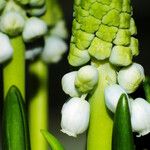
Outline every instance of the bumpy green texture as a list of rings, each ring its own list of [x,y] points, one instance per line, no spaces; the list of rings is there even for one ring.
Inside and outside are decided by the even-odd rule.
[[[70,52],[68,57],[69,63],[73,66],[80,66],[85,64],[91,60],[91,58],[95,58],[99,61],[107,59],[113,64],[119,66],[126,66],[132,63],[132,56],[136,56],[139,54],[138,45],[138,40],[134,37],[137,33],[137,32],[134,20],[132,17],[132,8],[129,0],[75,0],[74,6],[73,23],[71,41]],[[116,53],[112,50],[117,50],[118,52]],[[124,60],[120,61],[124,56]],[[83,56],[86,55],[86,57]]]

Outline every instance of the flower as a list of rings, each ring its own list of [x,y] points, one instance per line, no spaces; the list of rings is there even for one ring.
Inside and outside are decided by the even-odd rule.
[[[77,135],[82,133],[86,130],[87,130],[89,122],[90,111],[90,107],[89,103],[85,100],[84,99],[75,97],[76,98],[72,98],[67,102],[63,105],[61,113],[62,114],[61,125],[61,131],[64,133],[68,134],[70,136],[76,137]]]
[[[50,37],[47,37],[45,41],[45,45],[43,50],[41,58],[43,58],[41,59],[47,63],[56,63],[56,62],[60,61],[60,58],[61,60],[63,54],[67,51],[67,46],[65,42],[65,40],[64,42],[61,38],[53,36],[48,36]]]
[[[79,97],[80,95],[79,91],[75,88],[75,83],[74,85],[76,74],[77,76],[77,71],[73,71],[73,72],[68,73],[64,75],[61,82],[62,84],[62,88],[64,92],[72,97]]]
[[[25,26],[23,30],[23,38],[25,42],[29,42],[34,39],[37,38],[38,38],[46,34],[47,32],[47,26],[45,22],[40,19],[39,19],[35,17],[32,17],[30,18],[26,21]]]
[[[133,131],[138,133],[137,137],[143,136],[149,133],[150,131],[150,105],[147,101],[142,98],[137,98],[131,102],[131,117],[132,129]]]
[[[17,12],[13,11],[9,11],[5,13],[1,16],[0,23],[0,30],[5,33],[11,36],[15,36],[21,33],[23,29],[25,22],[25,20],[23,16]]]
[[[87,65],[85,66],[80,68],[77,72],[77,74],[75,80],[75,85],[79,91],[83,93],[87,93],[95,87],[98,82],[99,77],[97,68],[93,66],[89,65]]]
[[[112,85],[107,86],[105,89],[104,93],[106,106],[113,112],[115,112],[119,99],[122,94],[126,94],[127,95],[125,91],[121,88],[122,87],[116,84],[112,84]],[[130,102],[129,105],[130,107]]]
[[[133,93],[138,87],[145,78],[144,71],[143,67],[140,64],[134,63],[133,64],[127,67],[122,68],[119,72],[118,75],[118,82],[121,87],[128,93]]]
[[[8,36],[2,33],[0,33],[0,63],[2,63],[6,61],[12,57],[13,53],[13,48],[12,47]]]

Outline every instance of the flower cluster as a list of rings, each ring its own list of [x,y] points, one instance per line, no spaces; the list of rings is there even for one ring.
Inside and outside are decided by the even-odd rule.
[[[121,95],[123,94],[127,95],[129,105],[131,116],[131,120],[132,128],[133,132],[137,132],[138,133],[137,137],[142,136],[148,134],[150,131],[150,121],[149,117],[150,111],[150,105],[145,99],[141,98],[137,98],[134,100],[131,98],[129,94],[133,93],[139,86],[144,79],[145,79],[144,70],[142,66],[136,63],[133,63],[133,64],[127,67],[122,68],[118,73],[118,84],[114,84],[108,85],[105,89],[105,102],[108,109],[115,113],[116,108],[118,103],[118,101]]]
[[[13,56],[13,49],[11,45],[10,38],[11,37],[19,36],[21,35],[26,45],[32,44],[29,43],[34,43],[36,40],[44,37],[44,47],[42,44],[37,46],[35,43],[33,47],[31,46],[27,48],[26,57],[28,59],[32,59],[37,56],[40,56],[43,61],[47,63],[54,63],[59,61],[64,53],[66,52],[67,48],[67,46],[65,40],[67,37],[67,31],[66,29],[64,20],[62,16],[62,13],[58,5],[54,0],[54,3],[53,8],[48,8],[48,6],[51,7],[48,3],[52,3],[51,2],[43,0],[22,0],[8,1],[2,0],[0,3],[0,9],[1,13],[0,20],[0,36],[2,44],[0,44],[1,49],[0,56],[0,63],[6,62],[8,60]],[[47,13],[49,13],[56,16],[56,18],[51,21],[51,18],[46,19]],[[38,43],[42,43],[40,39]],[[61,30],[60,34],[57,33]],[[40,48],[41,50],[38,49]]]
[[[62,87],[65,93],[70,95],[72,97],[78,97],[91,92],[95,87],[99,78],[99,83],[103,82],[102,87],[97,87],[103,88],[102,93],[104,91],[106,105],[111,111],[115,113],[116,108],[118,101],[120,97],[123,93],[127,95],[129,102],[133,131],[139,132],[139,135],[143,135],[150,131],[150,126],[146,125],[143,125],[144,123],[142,116],[148,110],[149,106],[146,108],[135,104],[142,102],[144,106],[149,104],[143,100],[137,101],[137,99],[131,102],[129,94],[135,92],[136,90],[145,79],[144,71],[143,67],[139,64],[133,62],[133,58],[139,54],[138,40],[135,36],[137,32],[136,26],[133,18],[133,14],[131,5],[130,0],[118,1],[114,0],[110,1],[95,1],[97,0],[90,1],[84,0],[82,1],[75,1],[74,6],[73,23],[71,39],[70,44],[70,49],[68,57],[68,61],[72,66],[77,67],[82,66],[88,63],[91,64],[80,68],[78,71],[74,71],[65,75],[62,79]],[[73,126],[73,120],[78,116],[74,115],[70,115],[71,111],[66,114],[62,113],[62,122],[67,125]],[[63,122],[64,115],[68,115],[72,118],[70,122],[68,121]],[[141,115],[137,117],[136,107],[140,107],[139,110],[142,109]],[[81,125],[83,122],[77,122]],[[104,82],[101,80],[106,80]],[[61,127],[64,128],[64,125]],[[101,99],[103,100],[103,96]],[[138,120],[140,123],[139,125]]]
[[[82,67],[77,71],[75,71],[65,74],[62,79],[62,85],[63,91],[71,97],[74,97],[67,102],[63,105],[62,112],[62,116],[61,125],[62,129],[61,131],[71,136],[72,136],[76,137],[77,134],[81,134],[82,133],[88,128],[89,119],[90,115],[90,108],[89,104],[85,99],[88,93],[90,93],[95,87],[97,85],[99,76],[98,75],[98,71],[96,67],[89,65]]]

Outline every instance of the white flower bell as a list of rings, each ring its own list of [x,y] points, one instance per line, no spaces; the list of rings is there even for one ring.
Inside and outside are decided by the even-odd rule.
[[[65,42],[65,40],[64,42],[61,38],[54,36],[49,36],[47,39],[46,37],[44,49],[42,53],[42,57],[41,55],[43,61],[45,61],[47,63],[55,63],[59,61],[60,61],[60,58],[61,60],[63,54],[67,51],[67,46]]]
[[[61,113],[62,113],[61,126],[61,131],[69,135],[70,136],[76,137],[77,135],[82,133],[87,130],[89,122],[90,112],[90,107],[89,103],[85,100],[81,98],[75,98],[77,97],[73,98],[72,98],[67,102],[63,105]]]
[[[142,98],[137,98],[131,102],[131,119],[132,127],[133,131],[138,133],[137,137],[143,136],[149,133],[150,131],[150,105],[147,101]]]
[[[6,61],[12,57],[13,53],[13,48],[12,47],[8,36],[2,33],[0,33],[0,63],[2,63]]]
[[[106,105],[108,108],[109,109],[114,113],[115,113],[116,108],[120,97],[122,94],[126,94],[127,95],[125,91],[118,85],[117,84],[113,84],[108,86],[105,88],[104,97],[105,95],[105,101]],[[129,105],[130,107],[130,102]]]
[[[32,17],[30,18],[26,21],[25,26],[23,30],[23,38],[25,42],[30,42],[30,40],[32,40],[36,38],[38,38],[46,34],[47,32],[47,27],[46,23],[42,20],[36,17]]]
[[[77,74],[77,71],[72,71],[74,72],[70,72],[64,75],[61,82],[62,84],[62,88],[64,92],[72,97],[79,97],[80,95],[80,94],[76,88],[75,87],[75,78]]]
[[[0,23],[0,27],[1,31],[2,31],[7,34],[11,36],[15,36],[21,33],[23,29],[25,22],[25,21],[24,17],[17,12],[13,11],[8,11],[10,12],[5,13],[1,16]]]
[[[118,82],[121,87],[128,93],[133,93],[138,87],[145,78],[144,71],[143,67],[140,64],[134,63],[133,64],[127,67],[122,68],[119,72],[118,75]]]

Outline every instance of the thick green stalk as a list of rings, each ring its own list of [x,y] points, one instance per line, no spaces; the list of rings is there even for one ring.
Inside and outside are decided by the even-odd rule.
[[[148,77],[147,76],[143,84],[145,95],[146,100],[150,103],[150,78]]]
[[[9,89],[12,85],[15,85],[20,91],[24,99],[25,97],[25,48],[24,43],[21,36],[19,36],[11,38],[11,43],[13,47],[14,53],[13,52],[13,57],[9,62],[5,64],[3,71],[4,90],[4,95],[5,97]]]
[[[116,75],[115,71],[109,63],[103,63],[98,67],[99,75],[99,80],[98,85],[95,91],[90,98],[91,113],[90,120],[89,128],[88,133],[87,150],[98,150],[96,149],[103,150],[111,150],[112,133],[113,123],[111,116],[111,115],[108,111],[105,105],[104,98],[104,88],[110,83],[115,83],[116,81]]]
[[[46,64],[45,64],[40,60],[37,61],[31,64],[30,65],[29,67],[30,77],[34,77],[32,78],[30,83],[33,84],[33,94],[31,90],[32,97],[30,97],[29,104],[29,125],[31,144],[31,149],[34,150],[46,150],[48,149],[48,145],[41,133],[40,130],[43,129],[48,129],[48,69]]]

